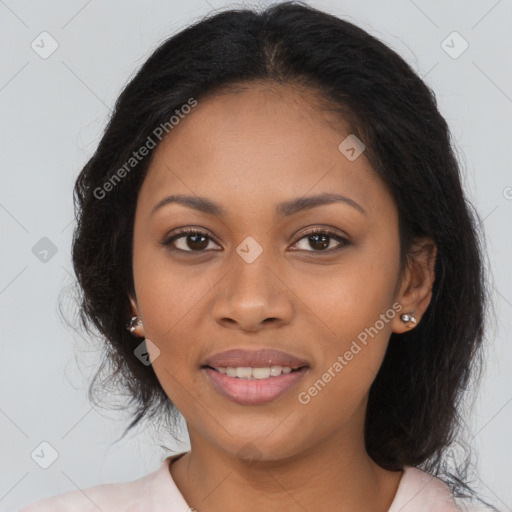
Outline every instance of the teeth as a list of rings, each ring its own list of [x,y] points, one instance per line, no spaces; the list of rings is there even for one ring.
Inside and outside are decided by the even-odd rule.
[[[270,377],[272,373],[272,371],[270,367],[266,367],[262,368],[257,368],[251,369],[252,376],[257,379],[265,379]]]
[[[248,378],[252,376],[252,368],[250,367],[237,367],[236,370],[236,376],[240,378]]]
[[[269,367],[221,367],[215,368],[218,372],[226,375],[230,377],[236,377],[250,380],[265,379],[278,376],[282,374],[287,374],[293,371],[291,367],[275,366]]]

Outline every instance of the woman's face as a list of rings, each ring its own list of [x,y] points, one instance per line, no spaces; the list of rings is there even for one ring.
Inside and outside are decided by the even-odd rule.
[[[132,302],[135,313],[141,316],[153,366],[162,387],[187,421],[192,445],[205,442],[234,455],[276,460],[306,451],[334,436],[345,440],[347,451],[362,443],[367,394],[381,364],[391,331],[399,332],[400,284],[398,216],[393,200],[363,155],[350,151],[350,138],[339,150],[339,145],[351,134],[337,127],[334,116],[313,107],[309,96],[287,87],[254,86],[242,92],[216,96],[200,102],[156,149],[138,198],[135,220],[133,266],[136,296]],[[156,206],[171,195],[190,198],[190,205],[172,201]],[[186,227],[196,229],[200,234],[170,238]],[[341,200],[309,202],[324,194],[339,195]],[[214,356],[234,348],[241,352],[212,360]],[[204,207],[203,200],[216,205],[217,212]],[[283,359],[265,349],[281,350]],[[240,368],[222,373],[227,366]],[[263,368],[252,373],[247,367]]]

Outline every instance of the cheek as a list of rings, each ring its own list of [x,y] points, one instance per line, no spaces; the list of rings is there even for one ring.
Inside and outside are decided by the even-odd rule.
[[[307,430],[307,422],[312,430],[318,427],[315,418],[323,417],[323,427],[327,432],[336,425],[340,426],[351,418],[357,410],[363,416],[366,403],[366,397],[383,361],[387,347],[391,330],[390,319],[381,320],[378,315],[383,312],[366,308],[360,308],[358,315],[351,315],[347,312],[340,316],[336,326],[338,335],[335,341],[328,343],[319,340],[319,351],[322,350],[321,362],[313,368],[297,393],[298,410],[304,412],[301,416],[306,423],[302,426]]]
[[[302,292],[310,309],[309,318],[322,328],[322,334],[316,339],[318,364],[311,373],[301,391],[306,392],[305,401],[316,402],[315,407],[326,407],[331,400],[344,402],[340,407],[353,408],[366,394],[382,363],[392,329],[392,320],[397,315],[393,307],[393,294],[398,273],[398,254],[390,250],[384,251],[382,246],[379,251],[360,251],[357,257],[349,258],[338,266],[332,267],[323,275],[309,276],[302,280]],[[313,386],[309,394],[308,387]]]
[[[311,320],[324,325],[326,331],[333,341],[340,340],[346,342],[357,337],[359,333],[374,325],[381,315],[391,308],[398,270],[397,258],[393,254],[388,257],[382,252],[377,256],[360,251],[338,265],[316,270],[314,274],[303,272],[299,281],[298,293],[310,309]]]
[[[190,320],[197,308],[201,308],[202,300],[211,292],[215,282],[214,276],[199,265],[176,265],[164,249],[154,247],[155,241],[140,239],[134,251],[133,266],[136,293],[140,311],[144,320],[146,336],[154,339],[163,343]]]

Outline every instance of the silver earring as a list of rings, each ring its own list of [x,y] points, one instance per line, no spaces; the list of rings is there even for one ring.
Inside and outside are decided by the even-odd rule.
[[[403,323],[409,323],[416,324],[417,320],[413,315],[414,311],[411,311],[411,312],[400,315],[400,318]]]
[[[133,316],[130,321],[126,326],[128,330],[132,333],[134,332],[137,327],[142,326],[142,322],[140,317],[138,316]]]

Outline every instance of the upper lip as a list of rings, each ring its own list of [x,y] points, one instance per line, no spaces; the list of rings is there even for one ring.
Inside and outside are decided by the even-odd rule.
[[[288,353],[273,349],[263,348],[261,349],[232,349],[214,355],[207,358],[202,362],[202,366],[209,366],[214,368],[225,367],[264,367],[279,366],[290,367],[294,369],[300,368],[308,365],[307,361],[294,356]]]

